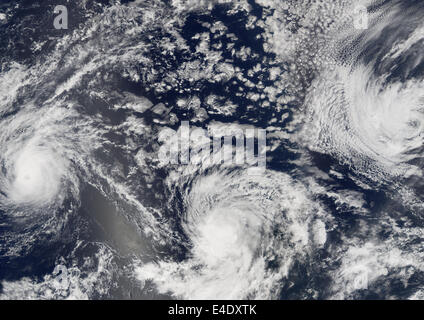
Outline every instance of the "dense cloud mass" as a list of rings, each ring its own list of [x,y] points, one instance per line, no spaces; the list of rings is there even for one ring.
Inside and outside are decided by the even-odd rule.
[[[0,299],[159,299],[293,299],[424,298],[423,200],[422,189],[424,114],[424,5],[416,1],[280,0],[234,0],[198,1],[191,0],[77,1],[68,4],[68,29],[55,29],[55,0],[43,1],[12,1],[0,5]],[[266,157],[266,170],[251,170],[260,163],[206,161],[221,152],[211,148],[211,132],[231,148],[223,151],[225,159],[245,150],[244,133],[266,131],[266,147],[252,137],[252,150]],[[358,28],[357,6],[367,11],[367,27]],[[180,154],[186,123],[190,124],[185,153]]]

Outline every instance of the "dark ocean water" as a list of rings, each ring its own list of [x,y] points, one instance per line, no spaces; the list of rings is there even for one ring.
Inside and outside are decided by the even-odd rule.
[[[55,1],[6,1],[0,7],[6,18],[0,20],[0,121],[1,169],[0,192],[0,298],[54,299],[67,298],[107,299],[181,298],[350,299],[422,298],[423,277],[422,220],[421,146],[407,144],[419,140],[415,134],[399,140],[383,124],[402,130],[421,126],[424,99],[399,99],[398,106],[413,114],[412,120],[399,114],[375,113],[363,120],[360,116],[379,103],[422,93],[422,33],[423,4],[418,1],[383,1],[367,6],[374,18],[367,32],[350,30],[329,0],[314,8],[303,1],[268,2],[249,0],[241,7],[234,2],[193,7],[172,1],[76,1],[68,4],[69,29],[57,31],[53,26]],[[177,131],[183,120],[205,130],[218,124],[267,129],[267,173],[263,178],[247,178],[244,167],[162,167],[157,163],[158,135],[165,127]],[[349,80],[361,65],[371,68],[370,74],[348,82],[344,88],[316,97],[311,89],[330,82],[335,64],[334,78],[344,82],[342,66],[350,66]],[[345,105],[338,105],[339,93],[353,91],[364,82],[366,89],[353,97],[371,97],[339,118]],[[329,130],[312,129],[305,135],[303,128],[308,127],[309,101],[325,101],[309,122]],[[398,83],[401,89],[385,100],[377,96]],[[16,190],[22,171],[30,186]],[[367,119],[380,116],[382,124],[367,124]],[[392,12],[397,12],[392,24],[383,19]],[[348,0],[341,5],[341,13],[350,12]],[[410,165],[417,169],[411,174],[405,174]],[[367,283],[356,284],[358,276]],[[372,79],[384,79],[374,85]],[[279,44],[286,37],[287,46]]]

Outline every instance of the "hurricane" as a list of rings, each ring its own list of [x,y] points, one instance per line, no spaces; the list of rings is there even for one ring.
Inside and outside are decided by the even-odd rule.
[[[269,174],[263,177],[252,177],[243,172],[234,171],[230,172],[223,171],[212,173],[190,182],[190,191],[183,194],[185,211],[181,219],[181,227],[189,241],[187,260],[182,262],[174,261],[165,261],[158,264],[147,264],[137,268],[138,278],[143,281],[155,280],[162,292],[172,291],[177,297],[200,299],[212,299],[218,296],[228,299],[244,299],[248,298],[265,299],[275,298],[278,293],[278,286],[287,278],[290,267],[296,259],[305,260],[325,244],[326,238],[325,222],[326,216],[322,208],[309,198],[305,186],[294,182],[289,176],[282,174]]]
[[[385,179],[404,179],[413,176],[421,176],[421,164],[423,124],[422,56],[419,52],[422,45],[422,25],[419,11],[415,11],[415,7],[406,3],[396,2],[381,5],[373,16],[371,28],[360,34],[344,34],[335,41],[341,52],[349,50],[330,69],[325,71],[315,80],[306,102],[306,107],[314,125],[304,130],[318,129],[310,141],[312,148],[333,154],[369,178],[378,177],[379,182]],[[411,22],[406,25],[399,23],[407,17]],[[376,43],[380,44],[378,49],[369,50]]]
[[[416,1],[245,0],[229,1],[154,0],[116,1],[83,0],[65,4],[66,11],[56,9],[58,3],[51,1],[11,1],[0,5],[0,257],[0,299],[423,299],[422,277],[424,272],[422,175],[423,165],[424,104],[423,77],[424,6]]]

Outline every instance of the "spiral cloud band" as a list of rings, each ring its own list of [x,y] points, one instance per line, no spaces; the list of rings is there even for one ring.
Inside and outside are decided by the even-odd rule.
[[[67,3],[61,13],[52,11],[57,4],[48,0],[29,8],[17,1],[0,6],[0,223],[0,299],[393,299],[423,299],[422,277],[424,270],[423,230],[424,204],[423,192],[424,77],[424,5],[416,1],[345,0],[129,1],[79,0]],[[68,13],[68,25],[53,24],[54,18]]]

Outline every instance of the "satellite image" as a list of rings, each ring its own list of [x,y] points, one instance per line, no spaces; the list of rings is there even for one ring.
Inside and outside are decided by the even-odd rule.
[[[424,0],[11,0],[0,2],[0,300],[124,299],[139,300],[196,300],[200,299],[263,300],[307,300],[424,299],[424,51]]]

